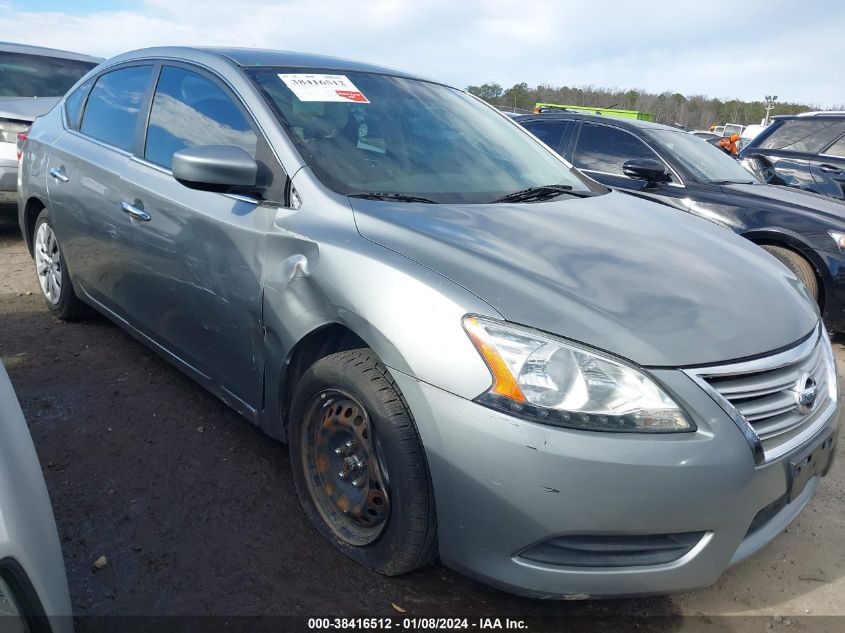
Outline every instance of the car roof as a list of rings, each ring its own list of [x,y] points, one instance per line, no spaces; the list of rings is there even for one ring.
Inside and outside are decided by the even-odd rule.
[[[814,111],[810,112],[806,112],[797,114],[779,115],[775,115],[771,117],[775,121],[810,118],[839,118],[837,119],[845,118],[845,111]]]
[[[685,131],[678,128],[646,121],[631,119],[624,119],[616,117],[572,112],[548,112],[514,117],[516,121],[521,122],[531,120],[562,119],[573,120],[581,120],[606,123],[622,128],[627,129],[648,131],[667,130],[681,132]]]
[[[0,42],[0,52],[6,52],[49,57],[88,62],[97,64],[103,61],[103,58],[83,54],[69,51],[39,46],[30,45],[8,42]]]
[[[213,64],[221,62],[242,67],[289,67],[311,69],[328,69],[355,72],[366,72],[384,74],[408,78],[419,79],[423,78],[397,70],[342,58],[298,52],[253,48],[221,47],[168,46],[140,49],[121,54],[109,60],[109,64],[145,58],[167,58]]]

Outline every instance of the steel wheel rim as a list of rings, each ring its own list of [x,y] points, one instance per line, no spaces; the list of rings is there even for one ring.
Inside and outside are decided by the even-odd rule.
[[[387,525],[390,514],[390,498],[387,486],[388,478],[383,462],[383,451],[367,410],[356,398],[338,388],[321,391],[308,405],[306,427],[301,439],[303,460],[308,490],[321,516],[334,534],[350,545],[357,546],[369,545],[380,537]]]
[[[51,305],[57,305],[61,298],[62,284],[61,286],[62,268],[61,257],[58,242],[52,228],[46,223],[42,223],[37,231],[34,248],[36,269],[40,286],[43,294]]]

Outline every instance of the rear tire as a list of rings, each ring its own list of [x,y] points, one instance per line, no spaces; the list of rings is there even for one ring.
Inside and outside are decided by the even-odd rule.
[[[811,297],[818,303],[819,298],[818,283],[814,270],[810,263],[802,256],[794,251],[783,247],[770,245],[762,245],[763,249],[770,253],[794,273],[807,289]]]
[[[434,501],[426,459],[415,424],[404,400],[388,371],[371,350],[364,348],[334,354],[319,360],[305,372],[294,392],[289,429],[289,447],[293,476],[300,502],[310,521],[339,551],[360,564],[388,576],[409,572],[430,562],[436,555],[436,522]]]
[[[68,272],[58,239],[53,229],[52,220],[48,210],[44,208],[37,217],[33,232],[33,252],[39,284],[46,303],[51,312],[63,321],[73,321],[81,319],[89,314],[89,308],[77,297]]]

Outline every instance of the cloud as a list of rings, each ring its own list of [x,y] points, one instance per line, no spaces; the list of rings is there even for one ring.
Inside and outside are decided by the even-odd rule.
[[[575,1],[543,3],[508,0],[423,1],[377,0],[361,3],[344,0],[229,0],[223,4],[204,0],[137,0],[129,9],[84,11],[85,2],[77,1],[73,13],[39,10],[37,0],[20,3],[0,0],[0,29],[26,42],[109,56],[134,47],[174,44],[268,47],[341,56],[396,67],[458,85],[495,81],[506,86],[523,80],[530,84],[614,86],[732,98],[759,99],[765,94],[777,93],[782,99],[824,105],[845,104],[845,90],[839,76],[845,45],[845,13],[824,2],[805,1],[798,10],[787,0],[710,1],[677,0],[671,4],[654,0],[608,3]]]

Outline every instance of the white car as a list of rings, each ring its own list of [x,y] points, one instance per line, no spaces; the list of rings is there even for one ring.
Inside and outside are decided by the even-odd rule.
[[[4,633],[69,633],[73,631],[71,606],[63,559],[53,514],[39,462],[22,412],[4,367],[0,363],[0,630]]]
[[[752,125],[745,126],[740,136],[738,147],[740,151],[745,147],[759,134],[768,126],[759,124],[754,124]]]
[[[16,203],[17,172],[19,149],[34,119],[50,110],[76,81],[100,62],[100,58],[47,48],[0,42],[0,203]]]

